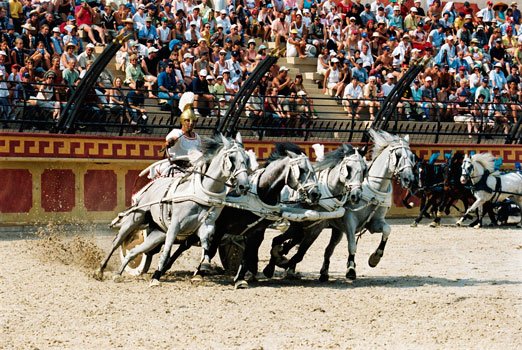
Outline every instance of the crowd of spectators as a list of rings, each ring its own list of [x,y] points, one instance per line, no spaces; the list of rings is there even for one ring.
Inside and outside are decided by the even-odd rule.
[[[473,115],[473,121],[468,120],[470,130],[477,130],[476,118],[506,124],[516,121],[522,99],[520,72],[522,56],[521,14],[516,1],[509,5],[488,3],[484,9],[470,3],[458,4],[449,2],[444,5],[438,0],[380,1],[364,3],[360,0],[216,0],[212,3],[208,0],[125,0],[121,2],[60,0],[11,0],[0,7],[0,120],[14,119],[13,107],[20,99],[52,112],[52,117],[57,118],[64,103],[96,59],[96,46],[103,46],[118,35],[129,37],[116,56],[117,68],[122,74],[116,77],[105,70],[86,105],[96,113],[107,109],[116,114],[128,109],[128,123],[140,124],[147,118],[144,103],[147,98],[159,100],[165,109],[173,109],[183,91],[196,92],[196,111],[203,116],[220,115],[252,71],[269,54],[291,57],[315,57],[324,94],[337,99],[351,117],[360,118],[362,109],[373,119],[381,103],[409,67],[423,57],[433,57],[431,63],[417,78],[403,96],[398,110],[406,119],[417,120],[451,119],[455,114]],[[247,112],[252,117],[269,117],[283,124],[285,119],[301,120],[314,117],[313,101],[309,98],[301,75],[290,77],[288,67],[275,65],[265,76],[248,101]],[[275,42],[275,50],[268,50],[269,42]]]

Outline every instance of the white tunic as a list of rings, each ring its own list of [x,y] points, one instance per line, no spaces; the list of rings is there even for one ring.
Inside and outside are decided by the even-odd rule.
[[[195,137],[191,138],[186,135],[184,135],[182,129],[173,129],[166,137],[167,141],[177,140],[173,146],[169,148],[168,152],[173,159],[177,159],[187,156],[190,150],[196,149],[201,145],[201,140],[198,134],[195,134]]]

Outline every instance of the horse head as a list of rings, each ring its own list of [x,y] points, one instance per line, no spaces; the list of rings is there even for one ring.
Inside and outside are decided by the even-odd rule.
[[[250,183],[248,175],[255,169],[255,154],[253,159],[252,154],[249,154],[244,148],[241,136],[239,132],[238,132],[232,146],[237,151],[230,154],[230,160],[233,165],[233,169],[234,171],[231,179],[234,184],[235,182],[235,189],[238,194],[245,195],[249,191],[250,187]]]
[[[228,180],[239,194],[246,194],[250,188],[248,175],[251,171],[250,158],[243,146],[240,135],[236,136],[236,140],[229,139],[220,134],[216,137],[222,146],[221,150],[216,154],[216,158],[221,159],[221,170],[222,176]]]
[[[359,202],[362,197],[362,183],[367,173],[368,167],[364,157],[366,153],[366,147],[360,148],[362,149],[357,148],[353,150],[351,154],[346,155],[340,165],[340,176],[339,180],[344,183],[346,190],[349,191],[348,199],[351,203],[356,204]],[[343,150],[348,151],[347,145],[343,145]]]
[[[393,170],[394,175],[398,176],[400,180],[401,186],[405,189],[410,189],[414,184],[415,180],[414,169],[415,159],[415,155],[411,151],[409,144],[409,136],[407,135],[403,138],[399,138],[395,143],[391,144],[390,156],[394,155],[395,159],[394,163]]]
[[[321,196],[315,172],[309,159],[304,153],[298,154],[287,149],[287,154],[289,158],[286,176],[286,184],[291,188],[297,191],[302,198],[309,204],[317,204]]]

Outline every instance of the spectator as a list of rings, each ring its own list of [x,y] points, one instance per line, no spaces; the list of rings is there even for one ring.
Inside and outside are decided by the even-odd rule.
[[[437,108],[440,106],[437,102],[435,89],[432,86],[432,78],[428,76],[425,79],[424,85],[421,89],[422,95],[422,109],[424,112],[423,120],[430,120],[430,117],[437,115]]]
[[[286,57],[298,57],[303,58],[307,57],[305,53],[306,44],[305,40],[298,37],[298,33],[297,29],[291,29],[290,34],[290,36],[287,41],[286,52]]]
[[[501,90],[505,88],[507,88],[507,80],[502,69],[502,63],[499,62],[495,63],[494,68],[489,74],[489,79],[492,87],[497,87]]]
[[[180,98],[181,89],[178,84],[174,71],[174,66],[171,62],[166,66],[165,70],[158,75],[158,98],[167,100],[167,103],[172,107],[174,106],[174,102]]]
[[[147,133],[150,131],[144,127],[146,123],[148,118],[144,107],[145,97],[144,90],[145,82],[142,80],[135,81],[133,89],[127,93],[126,99],[129,113],[131,117],[131,125],[136,125],[140,126],[135,130],[135,133]]]
[[[11,107],[9,101],[9,96],[10,94],[6,79],[5,74],[1,69],[0,71],[0,120],[2,120],[3,126],[7,128],[7,120],[11,119]]]
[[[375,108],[378,108],[380,105],[376,98],[378,97],[377,93],[376,76],[369,76],[368,83],[364,86],[363,91],[363,96],[365,100],[365,106],[369,107],[370,119],[372,122],[375,117]]]
[[[490,104],[489,113],[489,118],[494,119],[495,123],[502,126],[505,134],[509,134],[509,120],[507,116],[508,114],[508,110],[505,104],[501,100],[501,95],[494,95],[492,104]]]
[[[93,44],[99,45],[94,35],[93,30],[97,32],[100,38],[102,45],[105,45],[105,37],[104,33],[103,28],[97,25],[93,24],[92,20],[94,13],[92,7],[88,4],[86,0],[82,0],[82,4],[75,7],[75,14],[78,26],[78,28],[85,31]]]
[[[137,91],[141,91],[142,86],[136,89],[136,81],[143,81],[145,85],[148,89],[150,99],[155,97],[152,92],[152,85],[157,81],[156,77],[149,75],[145,75],[141,67],[138,63],[138,56],[134,54],[129,57],[129,63],[126,68],[126,78],[125,82],[133,89]]]
[[[359,113],[362,108],[362,106],[359,100],[363,99],[363,94],[361,86],[359,82],[355,76],[352,76],[351,81],[344,90],[343,99],[344,110],[348,113],[348,118],[356,117],[354,119],[360,119],[360,115]]]
[[[325,95],[334,96],[334,92],[337,86],[341,80],[341,73],[339,67],[339,61],[335,56],[331,60],[331,66],[326,72],[324,78],[323,87],[324,85],[323,92]]]
[[[141,26],[141,27],[138,32],[138,42],[144,44],[149,40],[153,40],[154,44],[158,42],[158,32],[157,28],[153,25],[152,26],[152,21],[151,17],[146,17],[145,20],[145,25]]]
[[[353,62],[354,64],[354,68],[352,68],[352,76],[357,78],[358,81],[364,84],[365,84],[368,78],[368,72],[366,69],[362,68],[363,61],[359,58]]]
[[[272,86],[277,89],[279,95],[286,96],[290,95],[290,86],[292,83],[292,81],[288,75],[288,73],[289,69],[287,67],[283,66],[279,68],[278,76],[274,77],[274,78],[272,82]]]
[[[60,108],[61,106],[60,101],[60,97],[58,92],[52,84],[55,77],[55,73],[51,71],[44,74],[44,80],[42,85],[40,85],[39,92],[37,95],[37,104],[40,108],[45,109],[51,112],[53,120],[57,120],[60,114]]]
[[[79,70],[82,71],[86,69],[86,65],[87,61],[95,61],[96,57],[95,58],[94,51],[95,47],[92,43],[88,43],[86,47],[86,50],[77,56],[78,66]]]
[[[382,94],[383,92],[383,97],[387,97],[396,85],[394,83],[395,77],[392,73],[388,73],[386,76],[386,83],[385,83],[381,86]]]

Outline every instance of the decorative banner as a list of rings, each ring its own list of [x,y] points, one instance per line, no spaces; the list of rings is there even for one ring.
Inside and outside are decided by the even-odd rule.
[[[140,187],[140,181],[136,181],[138,175],[141,170],[162,157],[160,150],[165,142],[160,138],[103,137],[71,135],[0,133],[0,221],[4,224],[35,224],[56,221],[73,223],[78,222],[110,222],[117,213],[130,205],[131,193]],[[423,144],[412,145],[412,149],[418,156],[428,159],[434,153],[439,152],[443,154],[458,151],[467,152],[490,152],[503,159],[503,168],[514,168],[516,162],[522,162],[522,145],[469,145]],[[399,185],[394,184],[394,206],[389,215],[402,217],[416,215],[418,210],[403,208],[401,200],[403,193]],[[274,147],[274,142],[245,141],[245,148],[254,150],[260,161],[267,158]],[[313,142],[297,142],[314,161]],[[325,142],[325,152],[332,151],[338,147],[339,143]],[[417,203],[416,198],[412,198],[412,202]]]

